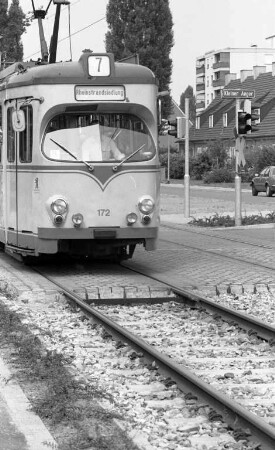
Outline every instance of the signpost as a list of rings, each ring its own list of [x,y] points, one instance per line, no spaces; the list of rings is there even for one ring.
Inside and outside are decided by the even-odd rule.
[[[223,88],[221,94],[222,98],[226,98],[230,99],[234,98],[236,99],[235,116],[236,129],[235,142],[235,158],[236,162],[235,177],[235,225],[239,227],[242,223],[241,210],[241,178],[239,175],[239,166],[243,159],[243,149],[245,145],[245,140],[244,136],[239,136],[238,123],[238,115],[240,108],[240,101],[241,99],[245,100],[246,106],[249,102],[251,113],[251,103],[249,100],[255,98],[255,90],[235,89],[229,89]]]
[[[253,90],[235,89],[228,89],[224,88],[226,89],[222,89],[222,98],[226,98],[247,99],[255,98],[255,91]]]

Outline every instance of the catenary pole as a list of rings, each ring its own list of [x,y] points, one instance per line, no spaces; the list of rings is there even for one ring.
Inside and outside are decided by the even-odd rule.
[[[239,175],[239,151],[237,142],[237,138],[236,137],[235,144],[235,159],[236,163],[235,176],[235,225],[239,227],[242,223],[241,210],[241,178]],[[240,108],[240,100],[236,99],[236,128],[238,131],[238,112]]]
[[[185,218],[189,218],[190,216],[190,186],[189,165],[189,98],[185,98],[185,114],[186,118],[185,125],[185,168],[184,183],[185,205]]]
[[[167,135],[167,149],[168,153],[167,162],[167,184],[170,184],[170,139],[168,133]]]

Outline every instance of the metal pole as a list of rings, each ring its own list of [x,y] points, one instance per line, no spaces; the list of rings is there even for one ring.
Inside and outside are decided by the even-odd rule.
[[[239,175],[239,151],[237,148],[237,140],[236,138],[235,145],[235,158],[236,162],[235,175],[235,226],[239,226],[242,224],[241,207],[241,178]],[[236,128],[238,131],[238,112],[240,108],[240,100],[236,98]]]
[[[185,112],[186,120],[185,125],[186,123],[185,132],[185,169],[184,182],[185,204],[185,218],[189,218],[190,216],[190,186],[189,165],[189,98],[185,98]]]
[[[56,11],[54,24],[53,33],[50,44],[50,52],[49,63],[51,64],[56,62],[56,57],[58,40],[59,24],[60,18],[60,14],[61,4],[57,4],[56,7]]]
[[[167,144],[168,152],[167,169],[167,184],[170,184],[170,141],[169,136],[167,133],[168,140]]]

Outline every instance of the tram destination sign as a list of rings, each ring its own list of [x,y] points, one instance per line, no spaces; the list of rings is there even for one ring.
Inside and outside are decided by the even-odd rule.
[[[222,98],[233,98],[240,99],[244,98],[248,99],[255,98],[255,90],[234,89],[233,89],[222,89]]]
[[[92,85],[88,86],[75,86],[75,99],[78,101],[121,101],[125,100],[125,90],[124,86],[97,86]]]

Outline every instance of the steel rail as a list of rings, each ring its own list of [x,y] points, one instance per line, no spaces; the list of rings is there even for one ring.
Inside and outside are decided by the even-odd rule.
[[[271,343],[275,342],[275,327],[272,326],[259,319],[254,318],[254,317],[232,309],[220,304],[218,304],[211,300],[203,297],[188,290],[170,284],[141,270],[132,268],[125,265],[122,266],[134,272],[145,275],[156,281],[160,282],[171,288],[171,290],[182,298],[184,302],[191,303],[194,305],[199,306],[224,318],[228,321],[233,321],[242,328],[248,331],[256,334],[263,339],[268,341]]]
[[[138,351],[142,353],[145,359],[150,362],[154,361],[159,369],[167,376],[171,377],[182,391],[195,393],[202,400],[208,403],[220,413],[223,418],[233,429],[248,428],[254,437],[260,441],[262,450],[274,450],[275,444],[275,430],[266,422],[252,413],[248,411],[236,402],[212,387],[182,365],[175,362],[170,358],[155,349],[142,339],[122,327],[118,324],[87,304],[77,295],[66,289],[51,277],[41,274],[46,278],[61,289],[62,293],[71,300],[75,302],[84,312],[89,314],[96,322],[100,324],[109,331],[111,335],[123,341],[128,343]]]

